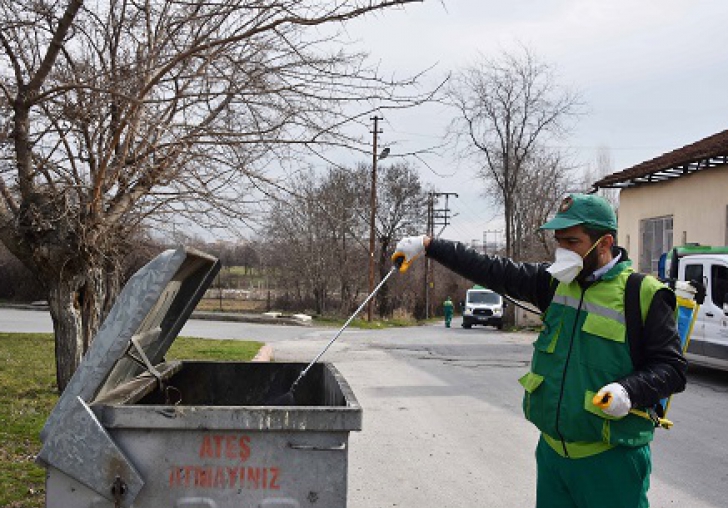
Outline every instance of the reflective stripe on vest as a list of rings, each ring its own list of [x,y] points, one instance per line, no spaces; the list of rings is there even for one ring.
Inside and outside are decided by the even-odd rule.
[[[576,459],[584,458],[598,454],[613,448],[616,445],[611,445],[603,442],[583,443],[573,443],[563,442],[550,436],[546,433],[542,433],[544,440],[555,452],[561,456]],[[566,453],[563,452],[565,447]]]
[[[609,308],[590,302],[582,302],[581,309],[591,314],[599,315],[616,321],[624,325],[626,322],[624,314],[616,310]],[[579,299],[571,296],[555,294],[552,303],[560,304],[577,309],[579,308]]]

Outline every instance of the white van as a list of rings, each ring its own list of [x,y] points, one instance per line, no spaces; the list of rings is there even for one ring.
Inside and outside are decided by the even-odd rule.
[[[665,257],[664,267],[660,271],[660,277],[685,281],[694,280],[703,284],[706,290],[705,301],[700,307],[686,355],[690,361],[728,370],[728,247],[714,247],[694,245],[673,248]]]
[[[503,315],[504,303],[501,295],[480,286],[475,286],[471,289],[467,290],[465,302],[461,302],[463,320],[462,325],[463,328],[469,329],[474,325],[488,325],[493,326],[500,330],[503,326]]]

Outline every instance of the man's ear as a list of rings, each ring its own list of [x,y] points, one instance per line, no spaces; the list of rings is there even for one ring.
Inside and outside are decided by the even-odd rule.
[[[613,235],[609,234],[605,235],[600,243],[605,249],[606,250],[611,251],[611,250],[615,243],[615,239]]]

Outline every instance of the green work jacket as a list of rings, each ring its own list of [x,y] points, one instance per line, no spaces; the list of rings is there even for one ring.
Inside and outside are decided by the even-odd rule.
[[[650,420],[631,414],[619,419],[609,416],[592,403],[593,396],[600,388],[629,374],[634,369],[626,334],[624,303],[625,286],[629,275],[633,271],[628,260],[617,264],[597,281],[585,288],[575,281],[569,284],[560,283],[543,318],[543,328],[535,343],[531,371],[519,380],[525,389],[523,408],[526,418],[541,430],[546,441],[562,456],[578,458],[602,452],[616,445],[638,446],[651,442],[655,425]],[[651,276],[643,280],[642,295],[648,295],[641,307],[648,309],[655,292],[665,286]]]

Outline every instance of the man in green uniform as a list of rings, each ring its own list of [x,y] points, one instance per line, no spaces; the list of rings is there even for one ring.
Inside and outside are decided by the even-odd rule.
[[[400,271],[405,271],[413,260],[424,254],[472,281],[519,300],[531,302],[543,312],[543,328],[536,341],[530,370],[519,380],[524,389],[523,410],[526,417],[542,432],[536,452],[537,466],[537,508],[644,508],[648,506],[647,493],[652,465],[649,446],[655,426],[650,420],[634,413],[654,408],[661,399],[684,389],[687,364],[682,354],[674,317],[675,297],[672,291],[651,276],[645,277],[640,286],[639,296],[643,327],[637,338],[627,338],[624,306],[626,281],[633,271],[626,251],[615,245],[617,223],[613,208],[603,199],[594,195],[572,194],[563,201],[555,217],[540,228],[553,231],[558,247],[552,264],[518,263],[506,258],[480,254],[459,243],[422,236],[405,238],[398,243],[392,259],[404,258]]]
[[[454,309],[453,303],[450,297],[448,296],[443,304],[444,315],[445,319],[445,327],[450,328],[453,315],[453,307]]]

